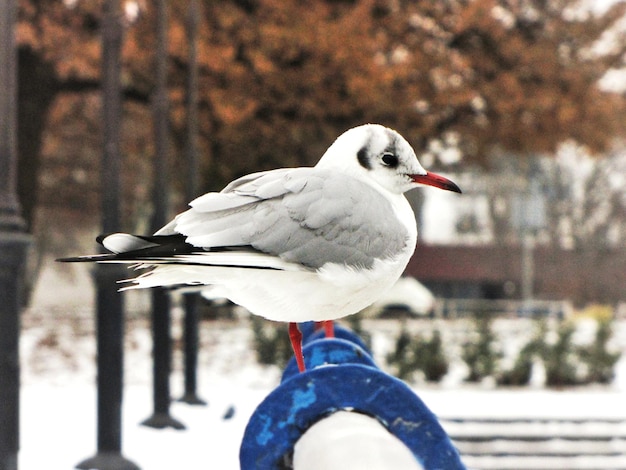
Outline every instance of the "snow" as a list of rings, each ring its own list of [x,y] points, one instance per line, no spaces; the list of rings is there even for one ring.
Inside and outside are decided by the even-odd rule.
[[[123,412],[123,454],[143,469],[185,468],[190,470],[212,468],[237,469],[239,444],[247,421],[257,405],[278,382],[279,372],[277,368],[255,367],[251,352],[245,350],[249,340],[246,336],[247,328],[236,328],[230,339],[219,324],[202,342],[206,345],[216,344],[209,350],[221,352],[211,357],[204,356],[199,386],[200,393],[209,406],[193,406],[173,401],[170,414],[188,427],[185,431],[155,430],[138,424],[152,414],[150,350],[151,346],[148,324],[144,319],[129,320],[126,344],[126,364]],[[72,468],[80,461],[94,455],[96,439],[95,405],[96,401],[93,340],[66,335],[54,349],[45,346],[46,333],[39,328],[26,328],[22,342],[23,384],[21,396],[21,436],[20,469]],[[176,369],[171,381],[173,397],[182,396],[182,372]],[[61,331],[67,331],[65,318],[57,318]],[[234,405],[235,413],[231,419],[224,419]],[[231,348],[228,340],[236,341]]]
[[[151,414],[150,390],[145,386],[128,386],[125,390],[123,441],[124,455],[143,469],[161,469],[184,468],[191,470],[211,468],[238,469],[238,450],[245,425],[255,406],[265,395],[265,391],[244,389],[225,385],[202,389],[209,392],[210,405],[206,407],[194,407],[178,403],[173,404],[171,414],[188,426],[186,431],[157,430],[137,425]],[[34,384],[25,387],[22,396],[22,444],[19,461],[20,469],[72,468],[80,461],[95,454],[95,396],[93,387],[83,384],[69,384],[65,386]],[[223,420],[224,413],[234,402],[237,407],[235,415],[231,420]]]
[[[127,367],[123,414],[123,454],[142,468],[152,470],[182,468],[190,470],[211,468],[238,469],[238,449],[247,421],[257,405],[278,383],[280,371],[276,368],[257,366],[247,346],[250,339],[246,322],[217,322],[203,329],[199,394],[210,403],[205,408],[172,402],[171,414],[188,426],[186,431],[154,430],[138,424],[152,413],[150,382],[150,342],[147,322],[141,318],[129,321],[126,362]],[[20,469],[69,468],[95,453],[95,400],[93,358],[95,352],[83,318],[75,329],[81,337],[72,339],[71,328],[57,318],[59,335],[57,348],[51,349],[40,340],[46,337],[46,326],[30,326],[25,329],[23,341],[24,384],[22,394],[22,425]],[[456,386],[422,387],[416,392],[440,418],[479,417],[553,417],[626,418],[625,392],[617,386],[558,391],[530,389],[502,390],[481,386]],[[173,395],[180,396],[182,378],[179,366],[174,372],[171,382]],[[223,419],[230,407],[236,409],[232,419]],[[378,338],[377,345],[386,343]]]
[[[213,468],[237,470],[239,445],[249,418],[257,405],[279,382],[281,372],[278,368],[258,365],[251,349],[251,332],[247,318],[202,322],[198,376],[200,397],[208,401],[208,407],[195,406],[173,401],[170,414],[188,427],[185,431],[155,430],[138,424],[152,414],[150,325],[144,310],[147,297],[134,293],[126,298],[128,307],[125,343],[125,383],[123,413],[123,455],[145,470],[162,470],[176,468],[191,470]],[[44,293],[36,290],[33,304],[22,316],[21,360],[22,368],[20,470],[68,469],[94,454],[96,445],[95,346],[94,323],[92,307],[65,297],[67,291],[61,288]],[[623,356],[618,368],[618,377],[613,385],[557,390],[539,388],[497,389],[488,383],[471,386],[460,382],[465,370],[457,362],[442,385],[419,384],[414,389],[431,410],[443,420],[444,427],[453,425],[450,419],[465,418],[626,418],[626,357]],[[373,334],[373,348],[376,362],[381,365],[399,329],[399,323],[392,320],[363,320],[363,326]],[[173,397],[181,397],[183,389],[181,346],[181,311],[175,308],[173,315],[174,358],[171,385]],[[534,332],[522,321],[496,322],[495,329],[510,328],[510,342],[519,342]],[[435,321],[435,325],[443,331],[445,345],[460,348],[459,336],[467,326],[460,323],[453,325]],[[89,280],[80,276],[72,281],[79,298],[93,298]],[[626,352],[626,324],[622,321],[615,337],[614,346]],[[416,318],[406,326],[419,332],[434,322]],[[227,417],[234,407],[234,416]]]

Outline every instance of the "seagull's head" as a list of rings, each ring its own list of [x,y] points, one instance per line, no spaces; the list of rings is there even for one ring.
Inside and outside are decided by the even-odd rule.
[[[342,171],[352,176],[368,182],[374,182],[391,193],[401,194],[420,185],[429,185],[442,189],[460,193],[461,191],[456,184],[444,177],[425,170],[420,164],[412,147],[398,132],[377,124],[367,124],[350,129],[339,136],[336,140],[328,149],[317,164],[317,168],[329,168]]]

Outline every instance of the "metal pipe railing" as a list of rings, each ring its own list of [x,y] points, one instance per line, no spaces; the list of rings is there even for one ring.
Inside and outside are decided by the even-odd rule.
[[[337,338],[306,340],[303,350],[307,371],[299,373],[294,359],[287,365],[280,384],[257,408],[248,422],[240,449],[240,466],[245,469],[260,468],[271,470],[292,467],[297,470],[305,470],[319,461],[310,462],[305,456],[314,451],[325,451],[346,457],[346,451],[356,452],[358,436],[350,424],[359,419],[352,415],[346,420],[335,415],[340,412],[358,413],[368,417],[366,427],[374,437],[375,444],[364,452],[375,451],[389,453],[401,463],[401,467],[390,466],[386,468],[464,470],[464,466],[457,451],[435,416],[406,384],[378,369],[369,354],[357,344],[361,340],[352,333],[353,342],[348,329],[336,328]],[[335,446],[344,445],[321,436],[314,426],[328,419],[336,423],[343,421],[343,431],[355,447],[339,449]],[[351,469],[349,459],[332,465],[316,466],[317,470],[334,468]],[[390,436],[384,435],[376,423],[380,424]],[[407,459],[407,450],[414,460]]]

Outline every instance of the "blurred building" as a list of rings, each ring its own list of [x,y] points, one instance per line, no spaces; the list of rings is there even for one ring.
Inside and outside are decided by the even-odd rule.
[[[584,181],[569,181],[555,158],[531,162],[523,172],[514,166],[493,173],[473,172],[450,175],[464,191],[462,195],[444,194],[426,189],[412,192],[409,197],[418,215],[419,234],[417,250],[407,269],[407,274],[415,277],[432,291],[437,297],[473,299],[515,299],[570,300],[578,304],[592,302],[617,303],[626,299],[626,252],[623,239],[608,234],[623,232],[624,221],[620,217],[620,201],[626,198],[623,188],[597,188],[594,181],[602,179],[588,171]],[[575,196],[584,186],[591,197]],[[607,211],[606,206],[611,204],[619,206]],[[583,233],[581,226],[588,223]]]

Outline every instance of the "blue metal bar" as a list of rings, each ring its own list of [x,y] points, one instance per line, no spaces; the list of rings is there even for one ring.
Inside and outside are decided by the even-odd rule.
[[[376,419],[411,451],[417,461],[427,470],[433,469],[464,470],[459,454],[435,416],[412,390],[403,382],[379,370],[364,349],[348,340],[336,339],[320,339],[309,342],[303,350],[308,371],[299,374],[294,364],[288,364],[281,383],[256,409],[247,426],[240,450],[240,468],[261,468],[269,470],[284,468],[285,463],[291,461],[296,443],[313,424],[337,411],[347,410],[367,415]]]

